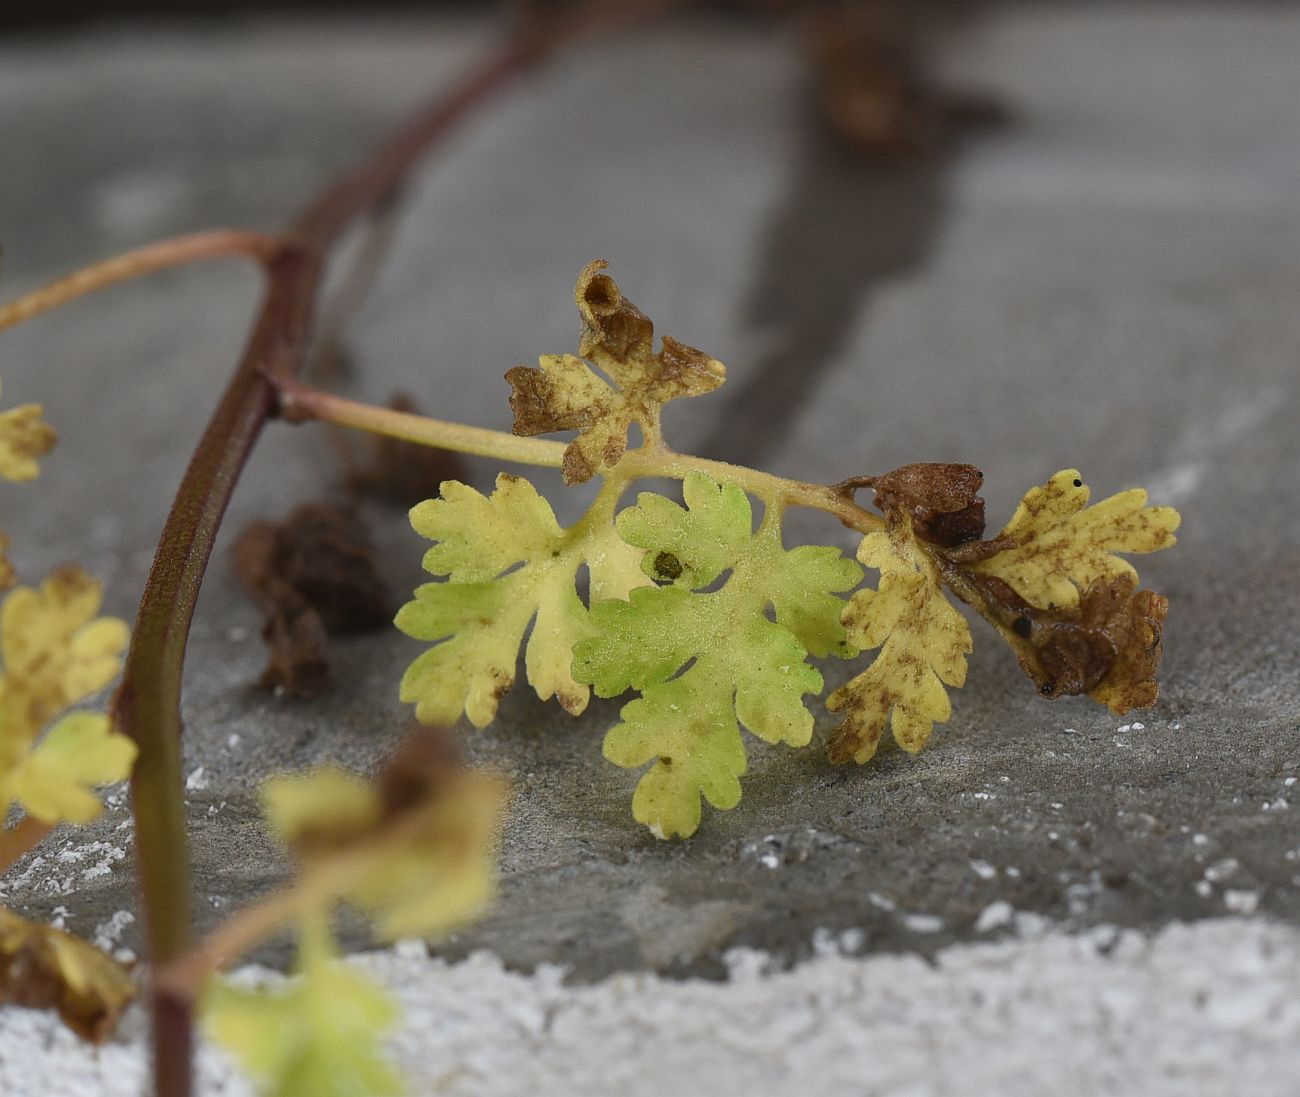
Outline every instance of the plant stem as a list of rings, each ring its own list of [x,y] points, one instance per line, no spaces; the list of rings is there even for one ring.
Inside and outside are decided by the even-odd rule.
[[[422,445],[535,466],[558,468],[563,465],[564,443],[519,437],[499,431],[439,420],[355,401],[302,385],[291,379],[276,379],[276,386],[280,392],[282,417],[290,421],[313,419]]]
[[[283,416],[292,421],[314,419],[423,445],[512,462],[554,468],[563,466],[564,443],[515,436],[504,432],[438,420],[355,401],[305,386],[289,378],[276,378]],[[777,507],[794,506],[819,510],[831,514],[848,527],[863,532],[885,528],[884,518],[869,512],[832,487],[787,479],[743,466],[677,453],[659,442],[628,452],[617,465],[602,474],[628,480],[646,477],[683,479],[692,472],[701,472],[718,480],[736,483],[768,504]]]
[[[214,230],[170,238],[121,254],[73,273],[0,307],[0,332],[90,293],[161,270],[193,262],[223,257],[242,256],[266,265],[282,243],[276,237],[256,232],[233,230]]]
[[[267,378],[291,376],[302,366],[327,253],[354,218],[389,200],[420,157],[472,108],[539,56],[536,50],[512,44],[492,55],[449,95],[438,98],[357,170],[326,190],[277,242],[267,263],[269,286],[244,354],[193,455],[164,526],[142,600],[114,709],[119,725],[140,747],[132,784],[136,843],[150,958],[157,968],[184,954],[190,940],[190,887],[179,746],[181,677],[188,632],[202,577],[222,518],[240,472],[266,420],[276,411],[276,394]],[[189,1004],[154,990],[154,1074],[157,1097],[187,1097],[191,1093],[192,1023]]]

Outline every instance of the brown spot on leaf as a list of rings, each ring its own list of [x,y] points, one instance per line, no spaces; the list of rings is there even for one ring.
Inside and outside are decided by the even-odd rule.
[[[655,558],[653,565],[656,573],[660,578],[666,581],[674,581],[680,577],[683,571],[683,566],[680,560],[673,554],[665,550],[660,552]]]

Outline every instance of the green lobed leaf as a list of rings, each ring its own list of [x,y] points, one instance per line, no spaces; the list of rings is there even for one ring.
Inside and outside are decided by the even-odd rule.
[[[209,988],[202,1000],[208,1034],[232,1053],[257,1084],[263,1097],[385,1097],[402,1093],[402,1082],[382,1054],[382,1035],[398,1018],[396,1006],[382,989],[337,959],[323,931],[304,933],[299,976],[284,988],[245,989],[221,982]]]
[[[502,474],[490,498],[458,482],[444,483],[441,498],[421,503],[410,512],[415,531],[438,542],[425,554],[424,567],[447,581],[423,584],[397,614],[396,625],[410,636],[436,644],[410,664],[401,682],[401,700],[416,703],[416,715],[423,723],[451,723],[463,713],[478,727],[493,720],[501,698],[513,685],[518,654],[530,622],[534,627],[525,652],[526,677],[542,700],[554,697],[572,714],[585,710],[590,690],[571,675],[573,644],[593,633],[587,610],[577,592],[576,572],[587,567],[592,597],[622,597],[645,580],[638,569],[640,553],[619,538],[610,524],[596,513],[566,531],[559,525],[549,505],[527,480]]]
[[[638,784],[633,803],[634,816],[660,837],[691,835],[700,823],[701,797],[722,810],[736,806],[746,763],[740,725],[769,742],[801,746],[810,741],[813,719],[802,698],[823,688],[822,675],[806,661],[809,652],[853,654],[839,619],[845,603],[834,595],[857,584],[862,571],[834,549],[784,550],[774,515],[754,534],[749,499],[737,485],[721,485],[695,472],[684,483],[685,507],[647,492],[616,520],[621,535],[642,549],[649,566],[666,553],[677,563],[671,585],[633,590],[627,601],[604,600],[592,606],[591,621],[597,633],[574,646],[574,677],[592,684],[598,696],[613,696],[633,688],[643,695],[624,706],[621,723],[606,736],[605,757],[627,768],[655,762]],[[718,590],[695,589],[713,584],[728,570],[730,574]]]

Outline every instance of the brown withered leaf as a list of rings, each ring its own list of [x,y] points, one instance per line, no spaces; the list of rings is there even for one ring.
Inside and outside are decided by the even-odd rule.
[[[83,1039],[98,1044],[111,1034],[124,1010],[134,997],[136,988],[126,968],[88,943],[60,930],[27,921],[9,911],[0,910],[0,1004],[11,1004],[28,1008],[57,1010],[62,1020]]]
[[[605,381],[580,358],[570,355],[542,355],[539,367],[516,367],[508,371],[515,434],[529,436],[556,431],[577,430],[579,434],[565,451],[563,473],[566,484],[588,481],[599,469],[614,466],[626,450],[628,429],[636,422],[648,440],[658,439],[661,406],[674,398],[703,395],[725,382],[725,366],[705,353],[664,336],[660,352],[653,351],[653,322],[623,295],[612,278],[603,272],[609,264],[597,259],[585,267],[575,287],[575,300],[584,324],[578,352],[610,379]]]
[[[387,624],[392,618],[388,594],[376,570],[374,553],[362,526],[350,510],[325,503],[312,503],[299,507],[283,523],[253,522],[242,531],[231,550],[237,575],[267,613],[262,633],[271,654],[261,685],[281,688],[294,696],[317,695],[329,685],[327,633],[358,631]]]
[[[452,452],[388,437],[374,435],[367,438],[368,450],[366,463],[350,470],[347,483],[354,490],[408,507],[437,496],[442,482],[449,480],[468,482],[468,466],[460,455]],[[408,414],[422,414],[415,400],[406,393],[395,393],[387,403],[389,409]]]
[[[888,159],[923,154],[941,145],[957,131],[965,127],[998,125],[1005,120],[1005,109],[989,96],[944,90],[926,70],[926,36],[936,13],[896,0],[821,0],[800,6],[807,19],[806,47],[811,61],[818,110],[827,128],[839,141],[876,159]]]
[[[1162,654],[1163,622],[1169,605],[1166,598],[1151,590],[1138,590],[1136,576],[1127,573],[1098,577],[1082,590],[1078,604],[1041,609],[1028,604],[1004,579],[966,571],[954,588],[964,598],[963,587],[979,594],[971,603],[1002,629],[1017,651],[1020,666],[1045,698],[1085,694],[1120,716],[1134,708],[1151,707],[1158,697],[1157,673]]]
[[[985,525],[985,503],[979,492],[983,483],[983,473],[970,464],[914,463],[903,466],[881,476],[856,477],[837,486],[841,493],[848,495],[858,487],[873,487],[875,504],[884,514],[899,512],[910,516],[915,534],[930,543],[949,548],[975,541],[982,537]]]

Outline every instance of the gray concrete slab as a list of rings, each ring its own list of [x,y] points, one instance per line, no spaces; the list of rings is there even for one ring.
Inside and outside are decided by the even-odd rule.
[[[1154,711],[1119,720],[1085,701],[1039,702],[996,639],[978,624],[969,682],[922,757],[887,750],[867,769],[830,767],[819,754],[752,746],[744,799],[736,812],[711,813],[690,843],[657,843],[630,818],[634,776],[602,761],[599,744],[617,709],[597,703],[579,721],[516,691],[492,728],[464,736],[472,758],[512,778],[501,901],[487,918],[442,946],[449,956],[486,944],[514,967],[563,961],[583,979],[622,969],[714,973],[726,946],[758,944],[789,960],[807,953],[814,928],[861,929],[863,950],[930,950],[976,935],[977,916],[998,900],[1064,924],[1149,927],[1249,910],[1300,921],[1300,721],[1295,624],[1300,606],[1300,481],[1297,470],[1300,255],[1300,14],[1279,5],[1144,4],[998,7],[944,48],[948,73],[999,94],[1015,116],[1011,126],[921,165],[865,169],[829,152],[809,132],[799,67],[785,39],[720,23],[682,23],[571,61],[530,79],[464,130],[416,181],[386,273],[352,331],[352,393],[379,400],[404,387],[442,416],[507,427],[504,369],[573,346],[578,332],[568,293],[579,267],[598,254],[659,326],[728,362],[728,389],[669,412],[675,444],[822,481],[920,459],[977,461],[995,521],[1057,467],[1080,466],[1100,494],[1141,483],[1185,513],[1179,548],[1141,565],[1145,580],[1171,597],[1163,697]],[[219,224],[272,227],[434,81],[457,72],[486,36],[482,26],[430,22],[139,30],[0,42],[0,224],[6,297],[78,263],[162,234]],[[42,497],[6,486],[0,501],[24,577],[76,558],[107,581],[109,608],[130,617],[173,486],[225,373],[236,359],[257,294],[255,277],[227,264],[130,285],[0,337],[6,400],[42,399],[65,438],[44,472]],[[337,690],[306,703],[259,693],[258,619],[219,549],[197,614],[184,700],[194,872],[203,926],[282,879],[286,869],[258,822],[254,788],[266,772],[331,759],[367,767],[392,746],[408,722],[395,682],[419,646],[393,631],[341,642]],[[92,829],[58,834],[0,885],[0,901],[132,945],[138,926],[109,923],[135,906],[127,815],[121,797]],[[273,426],[234,497],[227,531],[339,489],[328,446],[318,430]],[[395,592],[417,583],[421,546],[398,511],[367,509]],[[798,533],[850,548],[843,530],[801,517]]]

